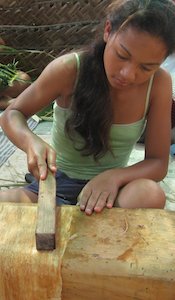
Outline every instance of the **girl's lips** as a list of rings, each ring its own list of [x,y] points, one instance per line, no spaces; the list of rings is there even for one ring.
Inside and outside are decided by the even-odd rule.
[[[120,79],[114,77],[116,83],[121,86],[125,87],[131,85],[129,83],[121,81]]]

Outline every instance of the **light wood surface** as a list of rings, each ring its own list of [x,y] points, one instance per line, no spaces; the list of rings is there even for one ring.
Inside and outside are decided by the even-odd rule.
[[[142,300],[175,300],[175,213],[171,211],[146,209],[128,210],[118,208],[104,209],[102,213],[98,214],[93,213],[92,216],[87,216],[76,206],[57,206],[56,212],[57,216],[56,231],[56,249],[52,251],[36,251],[35,232],[37,205],[13,204],[0,204],[0,300],[109,300],[129,300],[133,299]]]
[[[57,222],[56,226],[57,230],[56,237],[56,249],[52,251],[37,251],[36,246],[35,233],[37,209],[37,205],[13,204],[0,204],[0,300],[60,300],[61,298],[62,282],[60,272],[61,262],[67,242],[69,239],[69,232],[72,215],[71,208],[65,207],[62,211],[61,207],[57,212]]]
[[[56,237],[55,238],[56,228],[56,182],[55,177],[54,177],[52,172],[48,169],[47,177],[46,180],[40,180],[39,185],[38,206],[37,212],[36,229],[36,246],[37,250],[51,250],[55,249]]]
[[[83,300],[129,300],[133,299],[142,300],[175,300],[175,212],[162,210],[141,209],[135,210],[129,210],[114,208],[110,210],[104,209],[101,214],[94,214],[89,217],[79,210],[79,208],[74,208],[73,212],[74,214],[71,227],[70,239],[63,258],[62,265],[62,279],[63,283],[62,300]]]

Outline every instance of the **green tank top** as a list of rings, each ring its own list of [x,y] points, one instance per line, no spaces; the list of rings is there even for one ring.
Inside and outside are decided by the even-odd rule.
[[[104,156],[97,161],[99,162],[95,162],[93,156],[83,157],[80,152],[75,149],[80,149],[84,145],[84,141],[82,137],[75,131],[75,140],[74,144],[65,133],[64,126],[65,128],[65,122],[71,112],[71,108],[67,109],[61,108],[55,102],[54,109],[52,137],[51,146],[56,150],[57,154],[56,162],[59,170],[63,172],[71,178],[89,180],[95,176],[107,170],[117,168],[121,168],[126,167],[132,150],[135,144],[140,137],[144,129],[145,125],[145,120],[153,78],[152,75],[149,85],[146,99],[145,108],[144,114],[142,119],[136,122],[129,124],[113,124],[110,131],[111,139],[111,144],[114,155],[113,155],[108,151],[105,156]],[[77,57],[78,61],[78,67],[79,65],[79,60]]]

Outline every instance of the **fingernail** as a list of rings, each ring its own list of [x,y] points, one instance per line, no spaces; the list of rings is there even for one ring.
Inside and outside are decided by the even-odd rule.
[[[86,214],[88,214],[88,215],[92,213],[93,212],[89,209],[86,209]]]
[[[96,212],[100,212],[101,210],[101,208],[99,207],[95,207],[94,210]]]
[[[52,171],[53,170],[57,170],[56,166],[51,166]]]
[[[107,204],[106,207],[108,208],[112,208],[112,204]]]

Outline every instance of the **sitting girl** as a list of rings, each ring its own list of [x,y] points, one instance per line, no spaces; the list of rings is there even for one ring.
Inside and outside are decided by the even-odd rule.
[[[1,192],[0,201],[12,201],[37,202],[38,196],[38,181],[46,179],[48,167],[55,174],[57,182],[57,204],[68,204],[75,205],[78,197],[80,209],[90,216],[93,211],[100,212],[104,207],[111,208],[115,206],[126,208],[163,208],[165,204],[165,194],[157,182],[163,179],[166,175],[168,166],[171,130],[171,116],[172,88],[170,74],[160,66],[167,56],[175,52],[175,5],[173,1],[167,0],[116,0],[108,7],[103,34],[89,48],[61,56],[50,63],[35,82],[23,92],[17,98],[3,113],[1,122],[4,132],[14,144],[27,153],[29,171],[35,176],[36,180],[28,187]],[[34,114],[55,100],[52,142],[50,146],[29,130],[26,121]],[[145,158],[135,165],[127,166],[131,151],[144,130],[146,119],[147,123],[145,146]]]

